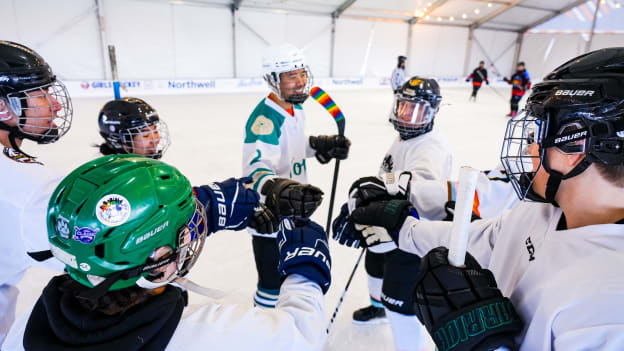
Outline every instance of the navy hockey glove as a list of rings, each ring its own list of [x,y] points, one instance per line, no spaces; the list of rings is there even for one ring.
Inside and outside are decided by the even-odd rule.
[[[325,294],[329,288],[331,283],[331,259],[326,234],[321,226],[311,220],[298,218],[293,221],[289,218],[285,217],[281,221],[277,238],[280,257],[278,268],[283,280],[290,274],[299,274],[317,283]]]
[[[332,224],[332,238],[342,245],[355,248],[359,248],[361,245],[366,248],[366,243],[360,230],[356,230],[354,224],[349,217],[348,205],[344,203],[341,208],[340,213],[334,220]]]
[[[372,246],[393,241],[398,244],[399,231],[408,216],[419,217],[416,211],[407,200],[392,200],[388,201],[374,202],[366,206],[355,209],[351,215],[351,220],[355,223],[361,225],[368,226],[363,229],[362,233],[368,246]]]
[[[289,179],[281,178],[274,178],[267,181],[263,186],[261,191],[266,197],[265,203],[269,210],[278,218],[285,216],[309,217],[313,214],[322,201],[323,192],[317,187],[307,184],[303,184]]]
[[[517,334],[523,330],[523,323],[509,299],[505,298],[497,287],[495,279],[491,271],[482,268],[473,256],[467,253],[464,267],[460,268],[450,265],[448,261],[448,248],[439,247],[432,250],[422,258],[414,296],[416,314],[429,331],[439,351],[478,351],[495,350],[499,347],[507,347],[510,351],[519,349],[514,340]]]
[[[325,164],[329,162],[334,158],[340,160],[345,160],[348,156],[349,149],[351,144],[350,140],[346,137],[342,135],[333,135],[329,136],[323,135],[318,136],[309,136],[310,147],[316,151],[315,156],[320,163]]]
[[[252,219],[255,211],[255,208],[259,206],[259,196],[257,192],[251,189],[246,188],[244,184],[251,182],[251,178],[247,177],[238,179],[234,178],[230,178],[222,182],[215,182],[193,188],[197,198],[205,207],[208,223],[208,229],[210,233],[225,229],[234,230],[240,230],[246,228]]]
[[[260,204],[260,206],[255,210],[254,216],[249,225],[253,229],[260,234],[271,234],[277,232],[279,224],[279,220],[264,204]]]

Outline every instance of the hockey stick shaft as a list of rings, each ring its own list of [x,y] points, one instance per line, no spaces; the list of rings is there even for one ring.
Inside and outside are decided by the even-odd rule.
[[[333,324],[339,310],[343,302],[344,298],[353,278],[356,271],[365,252],[366,251],[363,247],[353,269],[347,282],[344,290],[340,298],[332,316],[326,330],[326,333],[329,334],[330,329]]]
[[[310,95],[326,109],[334,119],[338,128],[338,135],[344,135],[345,125],[345,118],[341,111],[330,96],[322,89],[318,87],[313,87],[310,92]],[[330,233],[330,229],[334,203],[339,171],[340,160],[336,160],[332,184],[326,228],[326,233]]]
[[[477,178],[479,171],[473,168],[464,166],[460,168],[456,197],[455,209],[454,214],[449,245],[449,250],[448,259],[450,264],[456,267],[463,267],[466,254],[469,232],[469,227],[471,218]]]
[[[120,99],[120,84],[118,74],[116,57],[115,46],[109,44],[108,49],[109,57],[113,82],[113,86],[114,94],[115,99]]]

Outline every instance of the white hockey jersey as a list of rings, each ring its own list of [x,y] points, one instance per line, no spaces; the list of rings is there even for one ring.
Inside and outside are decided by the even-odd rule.
[[[8,286],[16,285],[29,267],[38,262],[28,256],[26,252],[33,252],[49,250],[46,221],[48,201],[51,194],[62,178],[36,160],[10,148],[4,147],[0,156],[0,168],[2,172],[3,180],[0,185],[0,212],[3,218],[0,233],[0,286],[6,286],[5,290],[0,288],[0,343],[13,320],[17,294]],[[42,263],[48,268],[61,271],[65,267],[56,260],[51,259]]]
[[[607,351],[624,350],[624,275],[620,272],[624,264],[624,224],[593,225],[575,229],[557,230],[557,226],[562,216],[562,210],[549,204],[518,202],[512,209],[495,218],[471,222],[468,250],[483,267],[491,270],[503,295],[509,297],[525,323],[525,328],[518,340],[522,342],[521,351],[580,350],[598,350]],[[402,250],[422,256],[435,247],[449,245],[450,230],[452,223],[419,221],[408,217],[399,234],[399,246]]]
[[[441,181],[449,179],[452,166],[452,156],[447,143],[438,133],[432,131],[417,137],[406,140],[397,137],[386,154],[379,171],[380,176],[386,173],[401,171],[410,171],[412,174],[412,182],[417,182],[421,180],[436,180]]]
[[[267,351],[303,351],[322,350],[326,340],[326,323],[322,292],[316,283],[310,281],[305,277],[294,274],[287,277],[281,287],[279,298],[275,309],[247,308],[235,305],[222,305],[215,302],[197,306],[190,306],[185,312],[165,350],[178,351],[208,350],[215,351],[250,350]],[[16,321],[2,347],[2,351],[17,351],[24,350],[23,344],[24,332],[30,313]]]
[[[519,200],[511,184],[504,173],[498,169],[494,170],[479,172],[475,189],[475,196],[473,204],[473,212],[482,218],[491,218],[500,215],[504,210],[509,209]],[[447,201],[456,201],[456,195],[457,181],[450,181],[424,180],[411,183],[409,199],[421,218],[429,220],[443,220],[446,216],[446,212],[444,206]]]
[[[259,193],[267,180],[278,177],[292,179],[303,184],[308,184],[306,159],[314,156],[315,152],[309,145],[309,139],[304,132],[305,118],[301,105],[293,105],[294,117],[267,96],[257,106],[252,113],[247,122],[245,130],[245,137],[243,149],[243,176],[253,177],[253,189]],[[265,196],[260,194],[262,203],[265,201]],[[253,229],[247,228],[253,234],[257,234]]]

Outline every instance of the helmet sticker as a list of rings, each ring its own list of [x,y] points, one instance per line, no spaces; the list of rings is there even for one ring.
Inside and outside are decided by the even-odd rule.
[[[74,227],[75,234],[74,235],[73,239],[80,242],[84,244],[89,244],[93,242],[97,233],[99,232],[99,229],[94,229],[87,227],[80,228],[78,227]]]
[[[96,205],[95,210],[97,218],[100,222],[108,226],[118,226],[126,222],[130,215],[131,210],[131,206],[127,199],[120,195],[114,194],[108,194],[99,200]]]
[[[56,227],[55,227],[58,234],[63,238],[68,239],[69,237],[70,232],[68,224],[69,221],[65,218],[63,216],[59,216],[56,223]]]
[[[414,79],[410,80],[409,84],[411,85],[409,86],[417,86],[422,83],[422,79]]]

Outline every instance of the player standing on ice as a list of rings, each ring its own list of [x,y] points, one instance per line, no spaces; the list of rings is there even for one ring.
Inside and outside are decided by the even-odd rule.
[[[397,67],[393,70],[391,78],[391,87],[395,95],[404,83],[406,74],[405,72],[406,64],[407,57],[403,56],[398,56],[398,60]]]
[[[125,97],[120,99],[110,101],[105,104],[100,111],[98,118],[99,133],[104,138],[105,142],[99,145],[99,150],[103,155],[122,154],[136,154],[156,159],[160,159],[170,144],[169,133],[166,123],[161,120],[156,110],[141,98]]]
[[[522,98],[526,92],[531,88],[531,84],[530,77],[527,71],[526,71],[524,62],[519,62],[517,65],[517,70],[511,77],[511,79],[504,77],[504,81],[513,86],[512,87],[510,106],[510,113],[506,116],[511,117],[516,116],[519,108],[519,103]]]
[[[478,67],[474,69],[474,71],[466,78],[466,82],[472,80],[473,90],[469,100],[471,99],[476,103],[477,94],[484,81],[489,86],[489,79],[488,81],[487,71],[485,68],[485,61],[480,61]]]
[[[369,233],[377,242],[394,241],[403,250],[424,256],[415,295],[418,313],[440,350],[493,350],[500,346],[523,351],[544,350],[623,350],[624,343],[624,279],[619,269],[624,263],[624,148],[624,48],[609,48],[582,55],[558,67],[534,87],[524,112],[509,121],[504,138],[501,158],[519,198],[534,202],[520,202],[511,210],[496,218],[473,222],[470,226],[466,268],[451,267],[448,262],[446,248],[439,246],[448,244],[451,223],[420,221],[407,215],[391,219],[401,230],[391,233],[378,227]],[[352,214],[353,221],[384,227],[389,218],[380,210],[391,204],[382,202],[357,209]],[[493,311],[493,305],[498,313],[490,314],[488,325],[475,324],[468,335],[458,319]]]
[[[223,350],[321,350],[325,340],[325,316],[323,308],[323,294],[329,288],[331,261],[324,231],[320,226],[308,220],[283,219],[278,236],[280,243],[277,262],[284,281],[275,310],[252,309],[212,302],[200,305],[183,316],[189,295],[175,281],[193,269],[207,236],[225,228],[240,230],[249,223],[259,199],[258,194],[235,179],[194,188],[177,169],[159,161],[133,155],[119,155],[100,158],[82,165],[64,179],[52,194],[48,209],[47,224],[49,243],[56,258],[64,262],[68,273],[52,278],[31,311],[15,322],[3,345],[2,350],[203,350],[207,348]],[[194,193],[208,195],[204,200]],[[218,209],[223,206],[229,209],[224,213]],[[314,255],[297,255],[305,251]]]
[[[0,186],[0,212],[2,216],[0,267],[0,343],[3,340],[14,319],[18,290],[16,286],[27,269],[36,262],[33,258],[45,260],[39,253],[49,248],[45,233],[45,221],[46,207],[49,196],[62,178],[33,157],[29,156],[20,149],[25,138],[41,144],[53,143],[67,133],[71,125],[73,113],[70,97],[64,85],[57,79],[44,59],[35,52],[25,46],[7,41],[0,41],[0,142],[3,147],[0,157],[0,167],[3,171],[3,180]],[[48,267],[61,270],[62,266],[54,260],[46,260],[44,264]]]
[[[314,156],[324,165],[334,158],[342,160],[347,159],[350,143],[346,137],[339,135],[305,136],[305,118],[301,104],[308,98],[312,84],[312,76],[301,51],[292,45],[285,44],[269,47],[263,60],[264,78],[272,92],[258,104],[247,121],[243,151],[243,174],[253,178],[253,189],[261,193],[261,200],[277,218],[285,216],[309,217],[321,203],[323,192],[318,188],[308,184],[306,158]],[[269,216],[257,218],[254,228],[264,227],[264,231],[272,234],[264,235],[255,230],[250,230],[258,277],[257,291],[253,299],[257,306],[272,308],[276,304],[280,287],[280,276],[277,270],[277,230],[271,223]]]
[[[440,182],[450,178],[452,163],[452,157],[446,141],[433,130],[434,118],[439,109],[442,98],[438,83],[433,79],[415,76],[411,78],[401,87],[396,95],[393,110],[390,119],[399,135],[391,146],[382,163],[379,174],[383,180],[372,177],[361,178],[351,186],[349,207],[353,208],[358,199],[366,198],[371,183],[388,189],[392,196],[401,196],[406,199],[410,181],[433,180]],[[372,305],[353,312],[353,322],[359,324],[386,322],[386,310],[392,327],[396,350],[421,350],[425,345],[424,329],[416,316],[409,296],[415,285],[414,279],[404,277],[416,277],[420,258],[396,249],[396,245],[391,244],[386,247],[377,247],[367,250],[365,260],[370,297]],[[333,223],[335,236],[342,223],[346,223],[349,212],[347,204],[341,207],[341,214]]]

